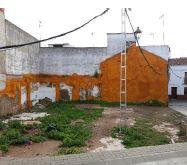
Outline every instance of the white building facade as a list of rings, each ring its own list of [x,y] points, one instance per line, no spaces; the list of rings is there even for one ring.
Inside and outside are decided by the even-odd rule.
[[[183,100],[187,100],[187,58],[176,58],[174,59],[170,59],[169,62],[171,68],[170,71],[170,76],[168,88],[168,94],[170,99],[176,99]]]

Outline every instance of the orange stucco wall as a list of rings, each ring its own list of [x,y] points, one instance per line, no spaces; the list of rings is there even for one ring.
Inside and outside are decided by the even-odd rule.
[[[111,102],[118,102],[120,97],[119,93],[119,89],[120,65],[120,53],[104,61],[100,65],[101,73],[98,77],[86,76],[82,76],[75,74],[69,76],[47,75],[24,75],[20,78],[8,78],[6,84],[6,88],[4,91],[0,91],[0,95],[6,94],[10,97],[16,98],[16,88],[19,92],[19,104],[21,108],[21,86],[26,86],[27,94],[27,105],[31,107],[30,94],[30,82],[38,82],[42,83],[45,82],[49,82],[55,84],[56,88],[56,99],[57,101],[61,99],[60,96],[59,86],[60,82],[62,82],[68,85],[73,87],[72,96],[73,100],[79,100],[79,95],[80,87],[87,90],[91,88],[95,85],[99,86],[101,91],[100,92],[101,94],[99,98],[93,98],[91,97],[87,99],[98,99]],[[155,55],[146,51],[144,51],[145,56],[149,61],[152,66],[162,74],[157,74],[148,66],[138,48],[134,45],[128,49],[127,54],[127,102],[141,102],[150,100],[155,99],[167,104],[168,98],[168,86],[167,65],[167,61],[166,61]]]
[[[167,104],[168,100],[168,83],[167,66],[167,62],[161,58],[153,54],[146,51],[143,51],[146,57],[150,63],[160,74],[156,74],[147,64],[139,50],[139,48],[134,45],[128,49],[127,54],[127,102],[142,102],[155,99]],[[121,62],[120,54],[119,54],[112,57],[101,63],[102,79],[102,99],[108,101],[114,102],[119,100],[120,80],[119,82],[120,76],[120,60]]]

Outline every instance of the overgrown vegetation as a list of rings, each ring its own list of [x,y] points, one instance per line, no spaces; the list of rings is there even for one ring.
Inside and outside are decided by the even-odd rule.
[[[87,140],[91,137],[92,122],[102,115],[102,109],[80,109],[74,108],[74,106],[70,104],[58,103],[54,103],[46,109],[42,110],[50,114],[51,115],[38,119],[42,124],[27,125],[23,125],[20,121],[11,121],[6,124],[0,121],[0,150],[4,153],[8,152],[9,145],[19,145],[24,144],[30,141],[37,143],[45,141],[47,138],[61,141],[60,149],[59,150],[59,154],[79,153],[83,151],[79,148],[85,145]]]
[[[157,145],[166,144],[170,142],[170,140],[167,135],[167,133],[162,133],[158,132],[151,127],[153,126],[152,124],[149,120],[145,119],[138,119],[133,127],[122,126],[120,130],[120,127],[115,127],[112,131],[112,137],[116,138],[120,136],[121,138],[122,136],[122,142],[125,146],[127,148],[137,147],[144,146]],[[121,133],[120,131],[121,129]]]

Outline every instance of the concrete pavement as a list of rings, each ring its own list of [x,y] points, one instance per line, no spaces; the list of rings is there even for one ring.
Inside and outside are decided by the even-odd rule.
[[[112,164],[119,165],[131,165],[135,164],[144,165],[175,165],[173,164],[186,165],[187,163],[187,143],[178,143],[174,144],[171,144],[155,146],[143,147],[134,148],[130,149],[126,149],[117,151],[109,151],[93,153],[88,153],[72,155],[59,156],[43,157],[24,158],[4,157],[0,159],[0,165],[68,165],[114,165]]]
[[[178,100],[180,101],[176,100],[178,101],[174,100],[169,102],[169,107],[181,113],[186,116],[187,116],[187,101],[182,101]]]

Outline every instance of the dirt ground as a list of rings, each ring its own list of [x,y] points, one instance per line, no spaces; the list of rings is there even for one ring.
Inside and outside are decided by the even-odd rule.
[[[87,152],[89,152],[96,149],[100,147],[106,147],[100,141],[101,137],[102,138],[110,137],[112,128],[120,124],[121,123],[122,124],[133,125],[135,121],[135,118],[139,117],[148,118],[154,120],[154,123],[159,124],[163,122],[168,122],[176,126],[182,122],[183,122],[187,123],[184,116],[181,114],[167,107],[158,107],[136,106],[131,106],[133,107],[128,107],[127,111],[122,110],[122,112],[120,112],[118,107],[105,107],[103,113],[102,117],[97,120],[94,124],[93,133],[91,138],[87,143],[86,147],[82,148]],[[5,156],[23,157],[44,156],[49,155],[53,155],[57,154],[59,143],[61,142],[52,140],[48,140],[42,143],[35,143],[29,146],[11,146],[10,151]],[[84,105],[76,105],[76,107],[81,108],[100,108],[100,106],[96,105],[86,104]]]
[[[7,152],[6,156],[17,157],[27,157],[42,156],[46,156],[53,155],[57,154],[58,150],[58,146],[60,145],[60,141],[50,140],[48,140],[42,143],[34,143],[31,145],[27,146],[21,145],[23,146],[11,146],[8,153]]]

